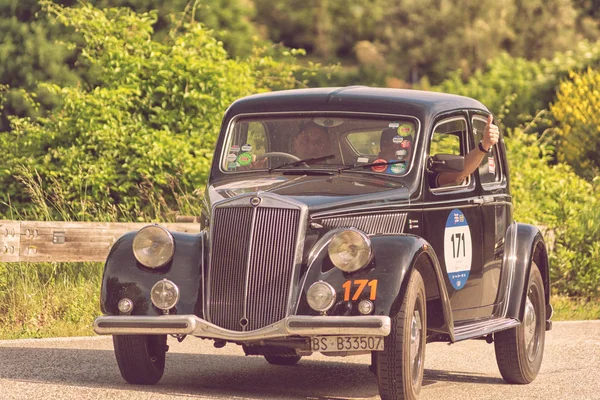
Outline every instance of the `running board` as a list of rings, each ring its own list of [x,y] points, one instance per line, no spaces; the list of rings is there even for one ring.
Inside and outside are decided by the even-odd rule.
[[[496,332],[513,328],[522,324],[519,321],[511,318],[495,318],[493,319],[489,319],[466,324],[461,326],[455,326],[454,331],[454,342],[480,337]]]

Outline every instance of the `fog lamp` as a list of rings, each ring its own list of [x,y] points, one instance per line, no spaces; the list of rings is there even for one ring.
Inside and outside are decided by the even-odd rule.
[[[151,292],[151,300],[154,305],[158,308],[162,310],[168,310],[174,307],[178,301],[180,296],[179,288],[171,281],[164,279],[159,281],[152,287]]]
[[[359,312],[364,315],[367,315],[372,313],[374,307],[373,303],[369,300],[363,300],[359,302],[358,307]]]
[[[310,307],[316,311],[320,312],[324,312],[330,309],[334,305],[336,298],[336,293],[334,289],[331,285],[327,283],[322,281],[318,281],[311,285],[307,292],[307,301]]]
[[[127,298],[122,298],[118,303],[118,308],[121,313],[126,314],[130,314],[133,309],[133,301]]]
[[[365,266],[369,262],[371,255],[371,248],[370,239],[362,232],[356,229],[346,229],[341,231],[334,236],[329,244],[328,249],[329,256],[332,262],[336,267],[345,272],[353,272],[358,270]]]
[[[134,255],[139,262],[145,266],[151,268],[158,268],[163,266],[169,262],[172,258],[174,253],[174,239],[170,232],[164,228],[157,225],[149,225],[139,230],[134,238],[132,246]]]

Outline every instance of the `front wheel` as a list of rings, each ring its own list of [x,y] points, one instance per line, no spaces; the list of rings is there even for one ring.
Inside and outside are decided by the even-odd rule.
[[[514,328],[494,334],[495,351],[497,363],[501,374],[505,381],[510,383],[525,384],[532,382],[538,374],[542,361],[545,338],[545,307],[544,284],[537,265],[532,261],[527,292],[524,316],[522,323]]]
[[[116,359],[120,371],[123,378],[130,384],[151,385],[156,384],[161,378],[164,372],[165,362],[165,357],[167,349],[166,341],[167,339],[166,335],[113,335],[113,341]]]
[[[412,273],[405,292],[400,309],[392,318],[390,335],[384,338],[384,350],[374,354],[375,367],[379,389],[382,400],[402,400],[417,399],[420,391],[423,379],[427,324],[426,305],[426,296],[424,284],[421,274],[415,269]]]

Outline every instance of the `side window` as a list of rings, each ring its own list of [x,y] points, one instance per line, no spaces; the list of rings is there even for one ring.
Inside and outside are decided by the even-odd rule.
[[[498,157],[497,145],[495,145],[491,154],[486,154],[483,159],[479,167],[479,174],[482,185],[500,182],[501,178],[501,166]],[[483,116],[475,116],[472,121],[474,137],[475,137],[475,143],[479,143],[482,138],[487,121]]]
[[[430,143],[429,155],[433,156],[437,154],[443,154],[460,155],[465,156],[467,153],[467,124],[465,119],[459,117],[440,122],[435,128]],[[430,172],[430,186],[433,188],[437,187],[437,175]],[[445,187],[467,186],[470,182],[470,177],[458,184],[445,185]]]

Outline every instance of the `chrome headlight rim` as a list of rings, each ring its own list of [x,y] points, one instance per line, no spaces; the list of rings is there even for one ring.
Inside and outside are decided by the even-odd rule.
[[[332,308],[336,302],[337,296],[335,289],[332,285],[324,281],[320,280],[313,283],[306,292],[306,296],[307,302],[311,308],[315,311],[322,313],[326,312]],[[311,292],[317,289],[317,287],[321,287],[325,288],[325,290],[329,292],[330,298],[327,303],[320,307],[315,306],[315,304],[311,302]]]
[[[336,231],[332,236],[328,244],[328,254],[331,261],[335,267],[346,273],[350,273],[358,271],[368,265],[372,258],[372,250],[371,241],[367,234],[360,230],[355,228],[344,228]],[[363,249],[367,250],[365,255],[364,251],[361,256],[362,261],[354,259],[355,262],[348,262],[344,263],[339,256],[339,244],[338,240],[343,240],[342,235],[356,235],[362,242]]]
[[[169,230],[157,224],[151,224],[153,225],[148,225],[142,228],[136,233],[132,243],[132,250],[137,261],[145,267],[153,269],[164,267],[166,265],[172,260],[175,252],[175,244],[173,236]],[[170,247],[167,253],[168,257],[164,257],[158,263],[156,258],[152,257],[145,259],[139,254],[140,250],[136,248],[136,243],[146,238],[143,236],[148,234],[150,230],[156,230],[158,228],[166,240],[166,244]]]
[[[150,292],[150,296],[152,304],[157,308],[163,311],[168,311],[172,309],[176,306],[180,299],[180,288],[172,281],[165,278],[156,282],[152,287]],[[156,299],[156,289],[161,289],[166,295],[170,295],[170,302],[165,305],[166,299],[162,298]],[[166,290],[170,290],[167,294]],[[165,287],[169,287],[168,289]]]

